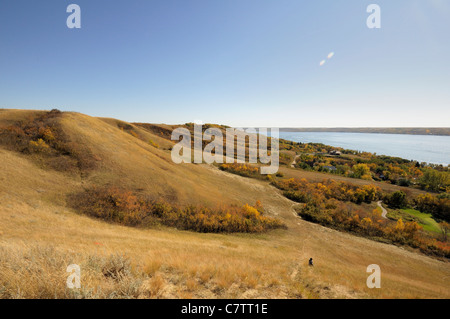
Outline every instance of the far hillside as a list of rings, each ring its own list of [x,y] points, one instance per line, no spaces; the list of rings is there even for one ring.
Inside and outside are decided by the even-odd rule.
[[[280,131],[289,132],[336,132],[359,133],[368,133],[391,134],[400,134],[423,135],[435,135],[450,136],[450,128],[446,127],[439,128],[435,127],[425,128],[419,128],[414,128],[280,128]]]

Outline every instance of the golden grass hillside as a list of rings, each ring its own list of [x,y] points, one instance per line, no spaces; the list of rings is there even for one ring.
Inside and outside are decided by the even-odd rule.
[[[0,147],[0,298],[316,298],[450,298],[450,268],[448,263],[390,245],[375,242],[335,231],[303,221],[296,216],[292,203],[266,182],[228,174],[213,166],[188,164],[176,165],[170,161],[169,146],[146,130],[132,126],[139,138],[120,128],[115,120],[99,119],[76,113],[63,113],[59,120],[62,128],[71,140],[90,150],[97,163],[94,170],[69,173],[44,167],[29,155]],[[242,205],[260,200],[267,214],[285,221],[288,228],[261,234],[202,234],[159,226],[146,230],[111,224],[79,214],[66,205],[66,196],[94,185],[121,185],[147,195],[182,204],[198,204],[213,205],[231,203]],[[66,266],[76,263],[81,267],[81,290],[66,289]],[[374,263],[380,265],[382,273],[382,289],[368,289],[366,267]],[[25,118],[32,111],[0,110],[0,127]],[[314,257],[315,267],[307,267],[309,257]],[[158,148],[148,143],[147,138],[158,144]]]

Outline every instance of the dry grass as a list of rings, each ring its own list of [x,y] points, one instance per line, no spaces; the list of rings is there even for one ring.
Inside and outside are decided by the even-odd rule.
[[[1,247],[0,252],[0,261],[3,265],[0,269],[0,298],[25,298],[30,299],[77,298],[137,298],[146,292],[142,286],[143,278],[138,275],[132,274],[130,269],[120,267],[124,261],[123,257],[112,255],[108,257],[96,255],[86,255],[75,253],[59,251],[52,246],[34,246],[29,248],[10,248]],[[84,286],[80,289],[67,289],[65,283],[68,275],[66,267],[79,261],[81,269],[81,281],[91,283],[89,287]],[[109,270],[114,276],[104,272]]]
[[[27,156],[0,149],[1,168],[0,174],[0,298],[310,298],[450,298],[450,268],[448,263],[427,257],[414,252],[338,232],[305,222],[294,216],[293,204],[265,182],[229,174],[205,165],[173,165],[168,152],[154,147],[101,120],[71,113],[63,116],[62,122],[65,132],[74,140],[93,150],[100,159],[99,168],[87,176],[71,177],[64,173],[38,168]],[[136,229],[107,223],[79,215],[66,207],[65,194],[79,191],[94,184],[113,185],[119,181],[126,188],[140,189],[141,193],[182,203],[209,204],[235,203],[241,205],[261,200],[267,214],[285,220],[289,230],[278,230],[262,235],[247,235],[200,234],[168,228]],[[367,266],[374,263],[380,264],[382,272],[382,288],[373,290],[366,288]],[[81,290],[67,290],[66,285],[68,264],[78,264],[81,268]],[[23,116],[26,112],[2,110],[0,122]],[[307,267],[309,257],[314,257],[315,267]]]

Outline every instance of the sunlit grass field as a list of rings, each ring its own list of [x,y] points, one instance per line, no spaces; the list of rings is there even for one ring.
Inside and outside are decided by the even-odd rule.
[[[283,197],[280,192],[266,182],[233,175],[206,164],[174,165],[170,159],[170,152],[162,147],[164,141],[142,129],[142,134],[159,144],[157,148],[120,130],[111,120],[103,120],[74,113],[65,113],[61,120],[62,126],[71,139],[90,149],[98,159],[97,168],[88,174],[69,174],[49,169],[35,161],[29,156],[1,148],[0,195],[0,298],[450,298],[450,268],[448,262],[428,257],[416,252],[339,232],[306,222],[297,217],[293,208],[294,203]],[[242,205],[260,200],[268,216],[279,218],[289,226],[287,230],[281,229],[260,234],[203,234],[160,226],[145,228],[132,228],[109,223],[81,215],[66,205],[66,196],[94,185],[118,185],[137,190],[142,194],[184,204],[199,203],[203,205],[235,204]],[[370,289],[366,287],[367,267],[370,263],[380,265],[382,273],[382,289]],[[71,264],[78,264],[81,269],[81,289],[70,290],[66,287],[67,267]],[[3,110],[0,114],[0,125],[25,117],[29,112]],[[308,267],[308,258],[314,258],[315,267]],[[283,169],[288,174],[304,174]]]

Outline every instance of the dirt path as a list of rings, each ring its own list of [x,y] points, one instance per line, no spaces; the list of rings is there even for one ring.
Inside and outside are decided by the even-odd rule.
[[[382,205],[382,201],[378,201],[377,204],[382,210],[382,217],[386,219],[388,219],[387,216],[387,211]]]
[[[293,162],[291,164],[291,168],[295,168],[296,163],[297,159],[301,156],[300,155],[296,155],[294,158]]]

